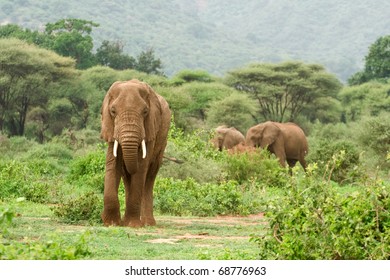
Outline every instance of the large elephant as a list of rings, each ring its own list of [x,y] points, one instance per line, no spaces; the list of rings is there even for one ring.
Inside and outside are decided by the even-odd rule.
[[[302,129],[297,125],[293,123],[282,123],[267,121],[267,122],[251,127],[246,134],[246,145],[254,147],[259,147],[263,148],[267,147],[270,152],[275,154],[279,161],[281,166],[285,167],[287,162],[290,167],[294,167],[298,160],[306,171],[306,164],[305,157],[308,152],[308,143],[305,135]]]
[[[222,151],[222,149],[230,149],[239,144],[239,143],[243,143],[245,142],[245,138],[243,134],[235,128],[233,127],[220,126],[216,128],[216,134],[214,138],[212,140],[213,145],[219,150]]]
[[[156,224],[153,214],[153,188],[156,176],[161,164],[167,141],[167,136],[170,124],[171,114],[168,103],[160,95],[156,94],[150,86],[137,80],[131,80],[124,82],[115,82],[108,91],[104,99],[101,110],[102,118],[101,136],[108,144],[108,149],[106,155],[106,167],[104,185],[104,207],[101,217],[105,226],[120,225],[136,227]],[[121,178],[123,179],[125,190],[125,211],[123,220],[121,220],[118,190]]]

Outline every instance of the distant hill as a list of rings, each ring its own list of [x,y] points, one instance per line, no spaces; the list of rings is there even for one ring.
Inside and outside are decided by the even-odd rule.
[[[258,61],[276,62],[290,59],[321,63],[343,80],[362,68],[364,57],[368,53],[368,48],[379,36],[390,35],[390,1],[386,0],[209,0],[145,0],[141,1],[129,0],[66,0],[41,1],[37,0],[0,0],[0,24],[12,23],[33,29],[43,29],[45,23],[54,22],[63,18],[79,18],[99,23],[100,27],[94,29],[95,47],[99,47],[102,40],[121,40],[125,45],[125,52],[133,56],[150,47],[154,48],[156,56],[163,61],[165,74],[171,75],[182,69],[203,69],[217,75],[222,75],[228,70]]]

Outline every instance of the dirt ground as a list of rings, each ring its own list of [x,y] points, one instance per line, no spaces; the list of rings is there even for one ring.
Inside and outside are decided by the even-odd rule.
[[[220,225],[224,227],[229,227],[249,225],[257,225],[265,223],[264,219],[264,213],[258,213],[260,214],[250,215],[245,217],[239,216],[221,216],[210,218],[198,218],[194,217],[188,218],[174,217],[164,218],[160,219],[160,222],[166,222],[172,224],[179,228],[194,224],[205,224]],[[168,238],[162,238],[150,239],[146,242],[156,244],[174,244],[182,240],[196,239],[201,240],[218,240],[222,239],[227,240],[236,240],[243,239],[247,240],[250,236],[217,236],[205,231],[206,232],[191,233],[187,233],[179,235],[172,236]]]

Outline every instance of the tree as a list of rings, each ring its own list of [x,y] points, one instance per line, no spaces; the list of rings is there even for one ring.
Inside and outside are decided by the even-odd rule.
[[[162,68],[162,64],[161,60],[157,58],[157,60],[155,57],[153,48],[141,52],[137,57],[137,61],[135,67],[136,70],[150,74],[163,75],[165,75],[164,74],[161,69]]]
[[[360,85],[357,85],[343,88],[339,93],[339,97],[341,101],[344,116],[346,121],[359,121],[362,117],[369,116],[379,116],[381,113],[390,112],[390,84],[382,83],[375,81],[371,81]]]
[[[256,122],[263,120],[270,120],[282,122],[287,121],[294,121],[301,115],[304,110],[313,114],[322,103],[316,103],[319,99],[324,97],[335,98],[342,85],[334,75],[326,72],[323,66],[315,64],[307,64],[292,61],[294,62],[285,62],[278,64],[253,64],[241,69],[229,72],[225,79],[226,84],[246,93],[257,103],[258,111],[258,115],[254,116]]]
[[[215,80],[207,71],[203,70],[194,70],[184,69],[186,70],[179,71],[172,79],[171,83],[175,85],[182,85],[182,84],[191,82],[196,81],[208,83],[210,82],[214,82]]]
[[[364,70],[360,72],[355,73],[347,82],[351,85],[356,85],[364,83],[374,79],[385,79],[390,78],[390,34],[379,38],[370,46],[368,55],[365,58],[365,63]]]
[[[76,59],[77,68],[84,69],[96,65],[92,52],[93,46],[93,40],[90,35],[93,27],[98,27],[99,25],[95,22],[78,19],[63,19],[53,23],[46,24],[45,33],[50,36],[51,40],[52,40],[50,48],[61,55],[71,57]]]
[[[47,34],[42,33],[37,31],[33,31],[29,29],[24,29],[18,26],[19,25],[10,24],[6,24],[8,25],[0,26],[0,38],[16,38],[25,41],[29,43],[32,43],[42,47],[47,48],[50,44],[50,40]]]
[[[209,127],[216,127],[221,125],[225,125],[229,127],[234,127],[242,132],[246,132],[251,126],[255,125],[253,117],[256,111],[256,107],[251,99],[247,95],[240,93],[234,93],[221,100],[217,100],[212,103],[207,111],[207,123]]]
[[[120,70],[129,69],[135,69],[135,59],[131,56],[123,54],[123,45],[120,41],[115,42],[111,42],[104,40],[101,45],[96,52],[96,56],[97,62],[101,65],[110,67],[114,69]]]
[[[44,107],[48,100],[52,84],[72,77],[76,74],[74,67],[75,63],[73,59],[61,57],[53,52],[26,43],[17,39],[0,39],[0,130],[11,135],[23,135],[25,127],[26,117],[29,110],[36,106]]]

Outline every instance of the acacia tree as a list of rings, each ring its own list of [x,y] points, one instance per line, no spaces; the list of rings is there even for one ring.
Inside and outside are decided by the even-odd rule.
[[[305,64],[301,62],[285,62],[278,64],[253,64],[241,69],[229,72],[225,79],[225,83],[240,91],[246,92],[252,99],[256,101],[258,109],[258,115],[254,116],[256,123],[262,120],[285,121],[294,121],[304,111],[308,114],[313,114],[325,102],[316,102],[324,98],[335,98],[342,85],[334,75],[326,72],[323,66],[315,64]],[[311,115],[310,119],[314,118]]]
[[[44,108],[48,100],[52,84],[71,77],[76,73],[74,67],[75,63],[73,59],[62,57],[51,51],[45,50],[16,39],[0,39],[0,130],[11,135],[23,135],[25,127],[26,117],[28,112],[32,107],[37,106]]]

